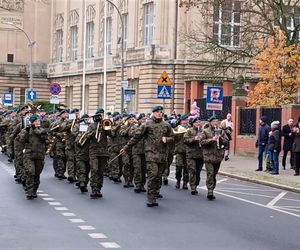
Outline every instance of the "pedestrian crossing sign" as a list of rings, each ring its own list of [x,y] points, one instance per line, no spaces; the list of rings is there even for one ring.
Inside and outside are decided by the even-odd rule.
[[[171,85],[172,83],[172,82],[168,75],[166,71],[163,71],[163,72],[157,83],[160,85]]]
[[[171,93],[172,89],[171,86],[159,85],[158,84],[157,93],[157,98],[160,99],[171,99],[172,97],[172,91]]]

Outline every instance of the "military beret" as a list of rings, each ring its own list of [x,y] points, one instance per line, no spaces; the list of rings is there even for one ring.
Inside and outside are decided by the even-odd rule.
[[[144,113],[140,113],[137,117],[137,120],[139,120],[145,117],[145,114]]]
[[[104,109],[102,108],[98,108],[95,113],[96,114],[104,113]]]
[[[128,113],[124,113],[122,116],[124,118],[126,118],[130,115]]]
[[[113,120],[115,122],[116,122],[122,119],[122,117],[120,116],[115,116]]]
[[[207,120],[210,122],[216,119],[217,119],[215,115],[213,115]]]
[[[193,124],[198,121],[201,121],[200,117],[196,117],[192,119],[191,123]]]
[[[106,115],[109,116],[113,114],[111,112],[107,112]]]
[[[183,120],[188,119],[189,115],[187,114],[183,114],[185,115],[181,115],[180,119]]]
[[[127,115],[126,120],[130,119],[131,118],[136,118],[136,116],[135,115],[131,113],[132,114],[128,114],[128,117]]]
[[[120,113],[118,112],[113,112],[112,116],[114,117],[120,115]]]
[[[69,111],[66,109],[64,109],[59,112],[59,116],[60,116],[65,113]]]
[[[81,119],[89,118],[89,115],[87,114],[83,114],[81,117]]]
[[[152,112],[154,112],[163,110],[165,109],[161,106],[156,106],[152,108]]]
[[[78,113],[79,111],[79,109],[75,108],[71,110],[70,113],[71,114]]]
[[[40,118],[39,117],[39,116],[35,114],[31,116],[29,120],[31,123],[32,123]]]

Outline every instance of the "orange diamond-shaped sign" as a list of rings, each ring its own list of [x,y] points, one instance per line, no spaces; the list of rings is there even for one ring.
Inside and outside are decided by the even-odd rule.
[[[166,71],[163,71],[163,72],[157,83],[160,85],[171,85],[172,83],[172,82],[168,75]]]

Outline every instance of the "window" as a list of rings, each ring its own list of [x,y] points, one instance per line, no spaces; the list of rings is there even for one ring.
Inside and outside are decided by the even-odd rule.
[[[238,47],[240,44],[240,36],[241,2],[239,1],[227,0],[220,3],[219,0],[215,1],[213,19],[214,22],[213,27],[213,41],[221,45],[231,47]]]
[[[56,61],[58,62],[62,62],[63,48],[63,30],[61,29],[56,31]]]
[[[108,16],[106,23],[106,51],[107,55],[111,55],[112,51],[111,52],[112,42],[112,19],[109,17]]]
[[[21,88],[20,91],[20,104],[25,104],[26,102],[26,88]]]
[[[73,105],[73,86],[67,86],[65,87],[66,89],[66,93],[65,91],[66,95],[66,103],[67,107],[72,107]]]
[[[124,30],[124,48],[126,51],[127,47],[128,33],[128,14],[126,13],[127,14],[123,14]],[[122,33],[122,28],[121,31]]]
[[[93,21],[86,23],[86,57],[89,58],[90,58],[94,56],[93,52],[94,46],[94,23]]]
[[[70,50],[71,48],[71,59],[72,61],[76,61],[77,59],[78,43],[78,27],[76,26],[71,26],[70,31],[71,46]]]
[[[147,46],[151,45],[152,44],[153,36],[153,28],[154,10],[154,5],[153,3],[149,3],[144,5],[144,45]]]
[[[14,54],[7,54],[7,62],[13,63],[14,59]]]
[[[295,38],[298,42],[300,39],[299,31],[300,19],[300,7],[295,7],[294,11],[293,16],[292,16],[288,18],[287,17],[287,21],[286,25],[287,29],[289,32],[290,38],[294,38],[293,37],[295,34]],[[281,23],[281,20],[280,21]]]

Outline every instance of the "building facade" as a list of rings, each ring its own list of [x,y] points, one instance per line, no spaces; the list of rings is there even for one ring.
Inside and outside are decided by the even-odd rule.
[[[25,34],[13,26],[5,23],[10,23],[24,30],[32,42],[35,42],[33,49],[33,89],[37,91],[37,96],[39,100],[49,101],[49,82],[47,78],[47,65],[49,61],[50,33],[50,25],[49,14],[51,9],[50,1],[13,0],[9,1],[0,0],[0,86],[0,102],[2,106],[4,93],[9,92],[13,94],[13,104],[18,105],[26,102],[27,92],[30,86],[29,75],[30,48],[28,46],[29,42]]]

